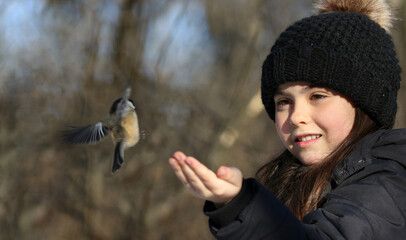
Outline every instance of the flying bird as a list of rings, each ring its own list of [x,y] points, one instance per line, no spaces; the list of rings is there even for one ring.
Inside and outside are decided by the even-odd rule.
[[[127,148],[135,146],[139,142],[141,133],[140,134],[138,119],[134,103],[130,98],[131,89],[127,88],[125,91],[124,96],[114,101],[110,109],[109,116],[103,120],[90,125],[79,127],[71,127],[71,129],[64,131],[62,138],[64,141],[70,144],[95,144],[97,143],[109,135],[111,135],[113,142],[115,145],[114,158],[112,168],[112,173],[120,169],[124,162],[124,152]]]

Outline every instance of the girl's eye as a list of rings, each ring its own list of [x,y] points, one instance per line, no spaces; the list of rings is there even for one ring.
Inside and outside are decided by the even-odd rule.
[[[277,100],[275,105],[278,107],[281,107],[287,105],[291,103],[288,99],[279,99],[281,100]]]
[[[327,96],[320,94],[315,94],[311,95],[311,100],[317,100],[322,99],[327,97]]]

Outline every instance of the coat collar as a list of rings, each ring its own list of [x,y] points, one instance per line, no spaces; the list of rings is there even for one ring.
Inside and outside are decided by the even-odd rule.
[[[403,156],[406,156],[406,129],[385,130],[381,129],[365,137],[359,141],[349,155],[338,164],[333,173],[333,179],[337,185],[360,170],[371,164],[373,158],[379,158],[396,160],[406,167],[406,161]]]

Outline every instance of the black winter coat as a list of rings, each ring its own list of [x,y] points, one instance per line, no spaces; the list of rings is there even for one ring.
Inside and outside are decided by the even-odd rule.
[[[210,230],[217,239],[357,239],[406,239],[406,129],[399,129],[395,130],[380,130],[362,139],[353,150],[335,169],[333,176],[332,190],[328,193],[318,209],[306,215],[301,222],[280,202],[266,189],[254,179],[245,179],[240,194],[231,202],[223,208],[217,209],[210,202],[206,202],[204,211],[209,217]]]

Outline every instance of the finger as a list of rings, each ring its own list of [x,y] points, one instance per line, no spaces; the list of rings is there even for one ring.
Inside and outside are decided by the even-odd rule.
[[[217,176],[216,175],[212,170],[208,169],[205,165],[201,163],[196,159],[192,157],[188,157],[186,160],[186,163],[195,174],[205,185],[217,180]]]
[[[186,162],[199,178],[202,183],[210,194],[216,196],[221,196],[225,193],[228,188],[225,184],[230,184],[230,183],[222,179],[218,178],[216,174],[211,170],[197,160],[191,157],[188,157],[186,161]]]
[[[173,160],[174,158],[177,163],[176,168],[177,172],[178,170],[177,174],[178,176],[184,184],[185,185],[190,188],[191,184],[191,183],[196,185],[197,184],[197,180],[192,170],[186,165],[185,161],[187,158],[187,157],[183,152],[179,151],[178,151],[173,154]]]
[[[198,161],[192,157],[187,157],[185,162],[195,174],[199,179],[204,186],[204,190],[209,194],[206,195],[207,199],[217,203],[223,203],[227,202],[233,198],[237,195],[241,188],[242,182],[242,174],[237,168],[221,167],[219,171],[227,180],[218,178],[216,174]]]
[[[234,167],[230,167],[222,166],[218,169],[216,176],[217,174],[217,177],[226,181],[236,186],[237,186],[241,184],[242,174],[240,170]]]
[[[188,184],[188,181],[183,171],[184,171],[182,167],[184,164],[185,166],[185,162],[184,162],[187,156],[182,152],[180,151],[176,151],[173,155],[172,160],[175,168],[174,169],[176,174],[183,184],[186,185]]]
[[[168,163],[169,161],[169,163],[173,169],[175,173],[175,174],[181,182],[185,185],[187,184],[187,180],[179,163],[177,159],[173,158],[169,158]]]
[[[195,191],[197,193],[202,195],[206,195],[208,192],[208,191],[207,187],[203,184],[201,179],[200,178],[196,173],[194,169],[193,169],[189,166],[190,162],[194,161],[198,161],[197,160],[191,157],[187,157],[185,161],[185,164],[181,164],[181,166],[183,173],[185,176],[191,190]]]
[[[175,158],[172,157],[168,159],[168,161],[171,166],[175,172],[177,171],[181,171],[180,166],[178,162]]]
[[[180,162],[182,162],[186,159],[186,155],[182,152],[180,151],[176,151],[173,155],[174,158]]]

